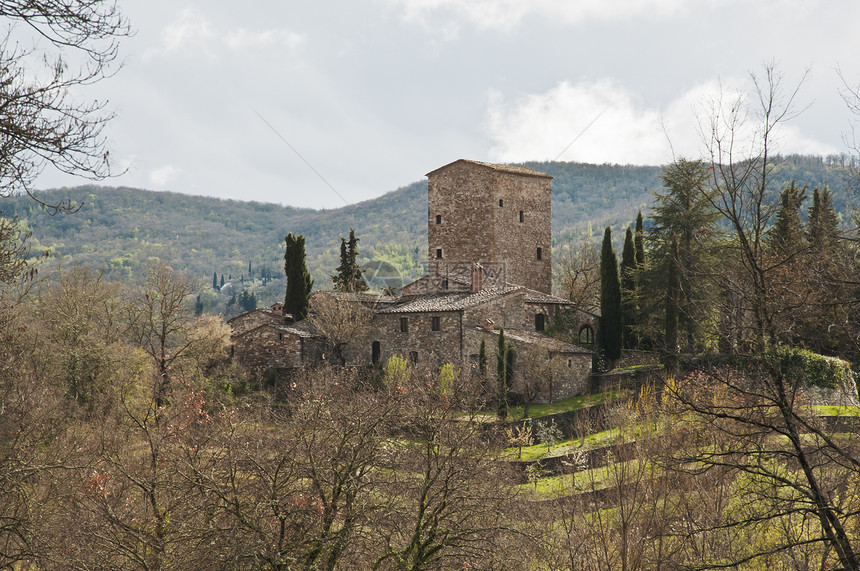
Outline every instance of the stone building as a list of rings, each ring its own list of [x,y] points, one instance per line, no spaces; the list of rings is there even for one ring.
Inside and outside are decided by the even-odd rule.
[[[293,324],[285,324],[281,303],[277,303],[270,308],[259,308],[235,317],[228,322],[233,331],[231,338],[232,345],[231,356],[236,359],[254,375],[259,377],[271,370],[279,371],[295,369],[304,365],[320,361],[324,352],[324,340],[314,329],[311,322],[306,320]]]
[[[544,361],[552,371],[552,378],[537,400],[558,400],[587,391],[591,365],[591,350],[543,335],[560,311],[579,325],[580,340],[594,341],[594,316],[573,307],[570,301],[551,295],[551,175],[523,167],[459,160],[428,173],[428,274],[402,288],[400,297],[318,291],[312,298],[310,319],[289,326],[268,321],[272,313],[244,314],[231,320],[236,351],[255,368],[300,366],[309,360],[325,358],[318,342],[325,337],[329,357],[333,353],[350,365],[380,365],[393,355],[404,355],[415,368],[434,370],[449,362],[464,373],[475,369],[482,339],[491,355],[502,328],[515,353],[515,376],[528,377],[527,363]]]

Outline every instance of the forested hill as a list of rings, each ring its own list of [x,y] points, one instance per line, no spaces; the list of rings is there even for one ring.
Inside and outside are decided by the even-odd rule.
[[[282,276],[283,240],[288,231],[305,235],[309,267],[319,287],[327,287],[338,261],[340,237],[347,235],[351,226],[356,229],[362,262],[387,273],[403,273],[405,278],[420,275],[426,255],[426,180],[411,184],[368,201],[332,210],[314,210],[135,189],[89,186],[47,191],[40,195],[49,202],[67,198],[84,204],[77,214],[50,216],[26,196],[0,199],[3,216],[15,216],[32,231],[31,245],[35,251],[47,250],[65,266],[81,264],[107,268],[111,278],[130,278],[147,260],[158,258],[211,284],[212,272],[229,277],[247,276],[250,262],[253,274],[259,277],[261,269]],[[620,229],[633,221],[639,208],[646,210],[655,190],[661,190],[660,167],[627,166],[553,162],[531,162],[524,165],[553,175],[553,225],[555,246],[576,240],[591,224],[597,234],[608,223]],[[828,166],[818,157],[790,157],[784,162],[782,178],[813,186],[827,183],[838,192],[843,186],[841,170]]]

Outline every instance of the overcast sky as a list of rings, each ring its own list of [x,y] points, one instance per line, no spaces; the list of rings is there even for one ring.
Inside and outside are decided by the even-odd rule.
[[[698,156],[702,148],[696,129],[697,108],[719,91],[749,90],[749,72],[761,72],[763,63],[774,61],[789,86],[810,70],[798,96],[801,106],[810,106],[780,135],[780,151],[821,154],[847,152],[842,137],[851,129],[851,117],[840,97],[837,65],[851,82],[860,81],[860,2],[853,0],[342,0],[330,1],[119,0],[137,33],[121,45],[126,64],[117,75],[93,87],[92,97],[108,98],[118,115],[108,128],[112,158],[128,172],[107,184],[317,208],[332,208],[372,198],[422,178],[425,173],[459,158],[499,162],[554,160],[664,165],[675,155]],[[46,172],[41,186],[75,185],[87,182]]]

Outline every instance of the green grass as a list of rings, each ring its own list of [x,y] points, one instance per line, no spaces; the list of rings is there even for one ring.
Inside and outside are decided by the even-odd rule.
[[[660,470],[649,464],[638,466],[639,459],[613,465],[603,466],[590,470],[579,471],[571,474],[543,477],[536,481],[518,485],[520,491],[542,500],[556,498],[579,493],[609,488],[615,486],[618,482],[637,478],[650,479],[660,474]]]
[[[609,429],[580,438],[563,440],[548,448],[545,443],[523,447],[521,457],[517,459],[517,447],[505,448],[504,457],[509,460],[518,460],[522,462],[531,462],[545,458],[561,456],[580,450],[588,450],[610,445],[629,442],[637,439],[642,433],[642,427],[639,423],[630,427]]]
[[[574,411],[585,407],[599,405],[616,399],[627,392],[615,390],[610,390],[602,393],[575,396],[564,400],[546,404],[532,404],[529,410],[529,418],[533,418],[566,412]],[[509,420],[518,420],[523,419],[524,405],[509,408]]]
[[[819,415],[824,416],[860,416],[860,407],[854,406],[843,406],[821,405],[815,405],[811,408]]]

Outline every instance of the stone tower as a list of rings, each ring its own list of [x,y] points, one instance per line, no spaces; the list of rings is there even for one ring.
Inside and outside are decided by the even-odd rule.
[[[551,176],[525,167],[491,164],[461,159],[428,173],[428,237],[431,274],[439,278],[446,289],[450,280],[470,283],[473,263],[477,262],[484,268],[483,285],[492,285],[504,282],[527,287],[551,295],[552,279],[551,248]]]

